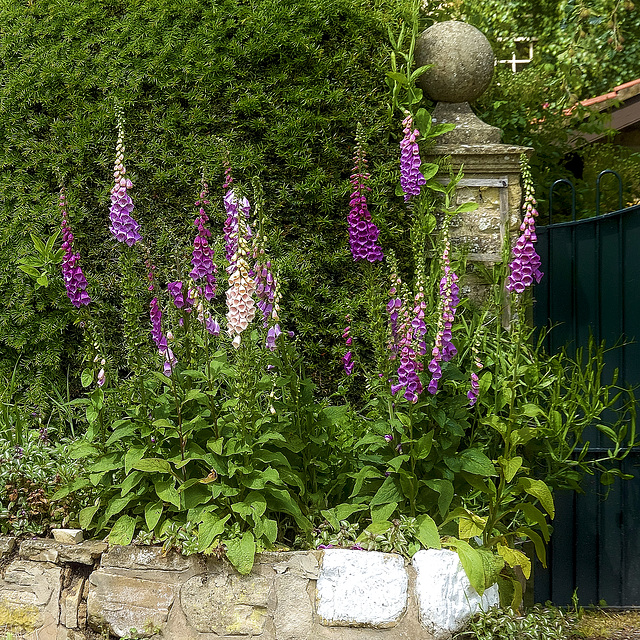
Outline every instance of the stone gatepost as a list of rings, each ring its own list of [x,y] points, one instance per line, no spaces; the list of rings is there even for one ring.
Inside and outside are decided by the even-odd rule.
[[[531,148],[500,144],[501,131],[481,121],[471,110],[469,102],[477,99],[489,86],[493,74],[495,59],[491,46],[485,36],[473,26],[456,20],[433,25],[420,35],[416,44],[416,66],[434,65],[418,79],[419,85],[428,97],[438,103],[432,114],[433,121],[439,123],[455,123],[456,129],[438,138],[438,145],[429,151],[428,161],[450,166],[456,173],[462,166],[464,175],[457,188],[457,203],[475,202],[479,205],[476,211],[459,215],[452,221],[450,234],[454,244],[469,251],[469,269],[463,280],[463,291],[472,301],[480,303],[487,298],[488,289],[477,275],[476,265],[489,267],[501,261],[507,239],[511,244],[519,232],[521,217],[520,155],[524,153],[528,156],[533,152]],[[442,176],[441,180],[448,180],[448,171]]]

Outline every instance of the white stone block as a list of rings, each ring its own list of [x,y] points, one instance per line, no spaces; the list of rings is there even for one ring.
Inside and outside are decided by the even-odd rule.
[[[419,608],[421,624],[434,636],[435,640],[447,640],[457,631],[462,628],[468,619],[479,610],[485,610],[500,603],[497,585],[490,586],[481,598],[469,582],[456,552],[444,549],[419,550],[413,557],[412,564],[417,573],[416,592]]]
[[[405,611],[407,602],[408,577],[404,564],[404,560],[400,555],[342,549],[329,549],[324,552],[322,565],[317,582],[317,612],[324,626],[334,626],[394,627]]]
[[[83,531],[80,529],[52,529],[52,534],[54,538],[57,542],[68,544],[80,544],[83,540]]]

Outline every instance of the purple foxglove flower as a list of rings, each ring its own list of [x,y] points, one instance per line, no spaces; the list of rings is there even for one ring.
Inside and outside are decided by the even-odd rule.
[[[266,342],[266,347],[273,352],[276,348],[276,340],[282,332],[279,325],[276,324],[269,328],[267,335]]]
[[[522,233],[516,242],[512,252],[514,259],[509,265],[510,273],[505,286],[507,290],[518,294],[522,293],[535,282],[539,283],[544,274],[540,271],[541,260],[533,245],[537,240],[535,225],[535,219],[538,215],[534,193],[533,183],[529,169],[523,155],[522,162],[522,171],[525,193],[523,207],[525,214],[520,229]]]
[[[71,230],[66,209],[66,199],[64,188],[60,188],[59,205],[62,211],[62,223],[63,245],[64,253],[61,266],[64,284],[66,289],[67,295],[74,306],[78,308],[83,305],[88,305],[91,300],[87,290],[87,281],[81,268],[78,263],[80,259],[80,253],[73,253],[73,243],[74,237]]]
[[[172,350],[168,347],[167,338],[162,332],[161,324],[162,318],[162,313],[159,307],[158,300],[155,296],[150,303],[151,332],[154,343],[155,343],[159,353],[164,359],[164,371],[165,375],[170,376],[173,369],[177,362]]]
[[[423,389],[419,374],[423,367],[414,348],[414,342],[418,344],[418,352],[422,351],[421,343],[423,335],[422,328],[424,323],[419,316],[422,309],[420,302],[420,293],[417,297],[417,307],[418,311],[417,322],[410,317],[404,298],[397,297],[397,290],[401,285],[401,281],[396,272],[394,257],[390,257],[393,272],[392,277],[391,299],[387,306],[387,310],[391,309],[390,317],[391,323],[391,336],[390,347],[392,360],[401,359],[397,370],[398,376],[398,383],[391,385],[391,391],[394,396],[400,389],[404,389],[404,398],[410,402],[415,403]],[[426,332],[426,325],[423,331]]]
[[[352,358],[352,354],[351,351],[347,351],[343,357],[343,366],[345,371],[348,376],[352,374],[355,363]]]
[[[229,264],[229,269],[232,269],[239,247],[239,227],[240,215],[244,218],[245,237],[251,237],[251,232],[249,226],[246,222],[250,214],[250,203],[245,197],[238,198],[234,190],[228,190],[223,199],[225,210],[227,214],[224,225],[225,249],[225,256]]]
[[[181,281],[176,281],[167,283],[167,288],[175,306],[179,309],[188,309],[192,306],[188,296],[185,295],[183,284]]]
[[[212,317],[210,316],[205,319],[205,325],[206,329],[211,335],[218,336],[220,332],[220,324]]]
[[[217,268],[213,261],[213,249],[209,244],[209,240],[211,233],[205,226],[209,219],[204,207],[209,204],[208,195],[208,185],[203,181],[203,187],[196,205],[199,209],[199,213],[194,223],[198,231],[193,244],[193,249],[191,262],[193,268],[189,275],[196,282],[201,279],[205,280],[204,291],[204,296],[207,300],[211,300],[215,296],[216,286],[216,279],[215,275]]]
[[[418,143],[416,141],[420,134],[419,130],[414,128],[412,115],[408,115],[403,121],[403,127],[404,137],[400,144],[401,150],[401,158],[400,162],[401,176],[401,186],[404,193],[404,201],[408,201],[411,197],[419,195],[421,186],[427,183],[420,170],[421,161],[420,159]]]
[[[350,181],[353,189],[349,205],[350,209],[348,217],[350,247],[354,261],[365,260],[372,262],[383,260],[383,252],[377,243],[379,230],[372,221],[365,193],[371,189],[364,183],[371,177],[367,172],[367,162],[363,142],[362,126],[358,123],[356,138],[356,149],[354,159],[354,166]]]
[[[116,158],[114,168],[114,185],[111,190],[110,225],[109,229],[114,237],[119,241],[131,246],[142,239],[139,231],[139,224],[130,216],[135,206],[128,192],[133,187],[133,183],[126,175],[126,169],[124,165],[124,124],[122,112],[118,109],[116,114],[117,118],[118,138],[116,150]]]
[[[448,362],[457,354],[457,350],[452,341],[452,328],[457,307],[460,301],[459,294],[458,277],[450,266],[450,244],[447,236],[442,258],[443,270],[444,274],[440,282],[439,288],[441,303],[441,313],[438,324],[435,342],[432,352],[433,358],[427,367],[431,374],[431,380],[428,386],[428,390],[433,396],[437,392],[438,382],[442,375],[440,362]]]

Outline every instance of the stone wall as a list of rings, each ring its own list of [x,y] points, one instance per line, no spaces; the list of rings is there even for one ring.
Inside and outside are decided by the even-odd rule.
[[[323,551],[260,553],[251,574],[242,577],[224,560],[199,555],[184,557],[174,552],[164,555],[159,547],[132,546],[108,548],[106,543],[92,541],[68,544],[42,539],[24,540],[18,544],[11,538],[0,539],[0,628],[22,633],[29,640],[92,640],[100,638],[146,637],[176,640],[237,640],[242,637],[264,640],[445,640],[475,611],[497,603],[497,590],[494,586],[480,598],[470,585],[454,552],[445,550],[419,551],[410,563],[399,555],[337,549]]]

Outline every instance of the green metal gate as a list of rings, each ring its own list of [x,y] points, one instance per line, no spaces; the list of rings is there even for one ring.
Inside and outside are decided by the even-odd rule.
[[[535,288],[534,322],[537,326],[556,325],[547,338],[547,350],[553,351],[564,345],[586,346],[590,336],[611,346],[623,340],[625,345],[607,353],[605,374],[610,378],[616,368],[619,372],[619,383],[640,386],[640,205],[585,219],[575,220],[575,197],[571,221],[538,227],[537,249],[541,257],[544,279]],[[605,490],[596,477],[585,478],[585,494],[566,493],[557,496],[556,515],[548,556],[548,569],[535,566],[534,595],[536,602],[550,600],[557,605],[569,605],[575,588],[581,605],[605,603],[609,606],[627,607],[640,606],[640,453],[633,452],[621,463],[620,470],[637,476],[632,480],[617,481],[605,501]],[[596,430],[590,440],[595,453],[607,451]]]

